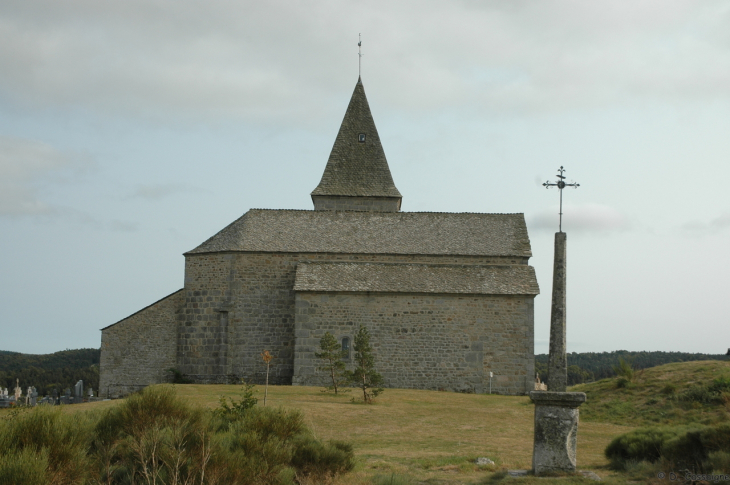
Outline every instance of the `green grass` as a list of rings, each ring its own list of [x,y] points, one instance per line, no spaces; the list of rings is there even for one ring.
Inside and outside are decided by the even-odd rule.
[[[622,388],[617,386],[617,378],[611,378],[591,383],[574,386],[569,390],[586,393],[587,401],[581,408],[581,419],[585,421],[624,424],[635,426],[696,424],[714,424],[726,421],[730,418],[728,402],[701,403],[681,400],[683,393],[698,386],[705,386],[720,378],[730,378],[730,361],[697,361],[668,364],[635,372],[632,380],[628,386]]]

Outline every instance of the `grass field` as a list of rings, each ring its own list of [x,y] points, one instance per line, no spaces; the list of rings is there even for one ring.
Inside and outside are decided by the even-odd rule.
[[[269,386],[267,405],[299,409],[318,438],[345,440],[354,444],[359,463],[355,471],[338,479],[335,484],[483,484],[509,482],[522,484],[543,483],[591,483],[580,476],[564,478],[513,478],[505,475],[506,470],[531,468],[534,408],[527,396],[480,395],[418,390],[388,389],[371,405],[350,402],[357,392],[336,396],[315,387]],[[655,424],[714,423],[730,419],[728,405],[703,406],[679,404],[672,396],[694,384],[700,384],[730,373],[730,362],[706,361],[671,364],[650,369],[636,374],[630,386],[618,389],[614,378],[574,387],[570,390],[587,392],[588,400],[581,409],[581,420],[578,437],[578,469],[596,472],[606,483],[627,483],[627,476],[610,470],[603,451],[613,438],[640,426]],[[240,394],[241,385],[174,385],[178,395],[195,404],[211,408],[217,407],[220,395],[236,399]],[[69,413],[118,405],[119,401],[105,401],[64,407]],[[472,463],[478,457],[487,457],[497,462],[493,467],[478,467]],[[263,404],[263,386],[257,386],[259,405]],[[675,388],[671,394],[666,391],[668,384]]]
[[[502,479],[526,484],[533,480],[545,483],[545,479],[512,479],[498,472],[510,469],[531,469],[533,421],[534,408],[528,397],[466,394],[416,390],[388,389],[371,405],[350,402],[355,392],[336,396],[315,387],[269,386],[267,405],[300,409],[306,417],[306,421],[318,438],[343,440],[353,442],[360,464],[354,472],[339,479],[337,483],[370,484],[379,475],[385,484],[395,475],[394,483],[465,484],[488,483]],[[603,451],[612,438],[634,428],[615,424],[582,422],[579,430],[578,461],[580,470],[591,470],[603,477],[610,475]],[[211,409],[217,407],[220,396],[236,398],[240,393],[240,385],[202,385],[174,385],[179,396]],[[115,405],[118,400],[67,406],[69,413]],[[489,467],[477,467],[472,461],[483,456],[492,459],[497,465]],[[263,386],[257,386],[260,406],[263,398]],[[582,482],[586,479],[576,477],[565,483]],[[410,477],[412,482],[405,481],[404,476]],[[548,482],[566,482],[562,479]]]

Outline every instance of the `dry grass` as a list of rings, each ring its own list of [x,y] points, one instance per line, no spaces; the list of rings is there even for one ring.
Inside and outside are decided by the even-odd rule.
[[[304,412],[307,424],[321,440],[337,439],[352,442],[361,464],[354,471],[338,479],[334,485],[372,485],[374,476],[389,477],[394,474],[411,478],[411,484],[479,484],[511,482],[527,485],[531,483],[591,483],[582,477],[562,478],[512,478],[503,476],[507,469],[531,469],[534,408],[527,396],[480,395],[418,390],[388,389],[371,405],[350,402],[355,392],[337,396],[322,392],[320,387],[270,386],[267,405],[299,409]],[[612,482],[603,450],[614,437],[634,428],[615,424],[582,421],[579,429],[578,460],[579,469],[592,471]],[[241,385],[190,385],[174,385],[178,395],[204,407],[216,408],[221,395],[236,399],[240,395]],[[73,413],[119,405],[120,400],[64,406],[64,411]],[[472,461],[482,455],[496,461],[496,466],[479,468]],[[263,386],[257,386],[258,396],[262,405]]]
[[[374,476],[404,478],[393,483],[430,484],[484,484],[510,482],[526,485],[534,483],[591,483],[583,477],[545,478],[512,478],[504,475],[507,469],[531,469],[534,408],[527,397],[464,394],[417,390],[387,389],[372,406],[349,402],[356,392],[336,396],[314,387],[269,386],[268,405],[301,409],[307,422],[318,438],[353,442],[360,464],[355,471],[337,480],[335,484],[372,485]],[[609,472],[603,450],[613,438],[636,427],[659,422],[669,422],[728,419],[728,409],[723,406],[684,409],[661,391],[669,384],[675,385],[678,393],[695,383],[703,383],[730,373],[730,363],[717,361],[670,364],[637,372],[631,387],[618,390],[613,379],[573,387],[572,391],[585,391],[589,399],[581,409],[581,421],[578,439],[578,469],[594,471],[608,483],[625,483],[628,477]],[[241,385],[175,385],[178,394],[194,403],[211,408],[217,407],[220,395],[235,398],[240,395]],[[121,401],[104,401],[63,407],[68,413],[116,406]],[[495,466],[479,469],[472,462],[478,456],[487,456],[496,462]],[[259,399],[263,397],[263,386],[257,386]]]
[[[357,455],[362,461],[361,468],[347,478],[346,483],[371,483],[370,478],[375,475],[402,474],[433,483],[477,483],[491,476],[493,471],[508,469],[531,469],[534,408],[528,397],[464,394],[417,390],[389,389],[371,406],[349,402],[354,393],[337,396],[314,387],[269,386],[269,405],[298,408],[304,412],[307,422],[319,438],[345,440],[354,443]],[[582,423],[579,432],[579,468],[595,470],[600,475],[606,475],[607,462],[602,452],[614,437],[634,428],[602,423]],[[241,386],[221,385],[177,385],[178,394],[208,407],[218,406],[218,396],[236,397]],[[487,456],[498,463],[490,470],[477,468],[471,462],[478,456]]]

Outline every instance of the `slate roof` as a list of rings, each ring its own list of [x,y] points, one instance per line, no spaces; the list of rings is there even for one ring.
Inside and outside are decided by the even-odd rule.
[[[394,184],[365,93],[361,79],[359,78],[348,106],[321,180],[311,195],[316,196],[347,196],[402,197]],[[365,142],[359,142],[359,134],[365,134]]]
[[[377,254],[465,255],[531,257],[531,248],[523,214],[442,213],[279,210],[253,209],[187,254],[233,251],[275,252]]]
[[[332,292],[384,292],[419,293],[476,294],[523,295],[536,295],[540,292],[533,267],[525,265],[490,265],[486,266],[464,265],[442,265],[383,263],[299,263],[297,268],[294,291]]]

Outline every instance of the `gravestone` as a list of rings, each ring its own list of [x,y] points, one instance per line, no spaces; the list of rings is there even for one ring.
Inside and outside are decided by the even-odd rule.
[[[60,404],[70,404],[73,402],[71,396],[71,389],[67,387],[64,391],[64,395],[60,397]]]
[[[74,389],[74,402],[75,404],[82,403],[83,401],[83,380],[80,380],[75,384]]]

